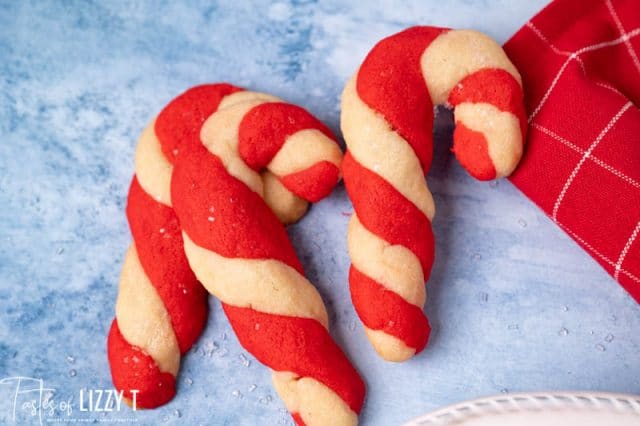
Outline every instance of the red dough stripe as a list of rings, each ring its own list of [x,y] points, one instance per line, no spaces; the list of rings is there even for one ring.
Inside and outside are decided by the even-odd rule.
[[[306,425],[299,413],[291,413],[291,415],[297,426],[304,426]]]
[[[205,120],[218,109],[220,103],[224,97],[242,89],[226,83],[195,86],[189,89],[171,101],[158,115],[155,125],[155,132],[160,142],[163,153],[170,162],[174,163],[176,156],[196,145],[200,145],[200,130]]]
[[[408,346],[416,349],[416,353],[420,352],[426,346],[431,330],[429,323],[422,310],[416,306],[409,303],[397,294],[387,289],[382,285],[361,272],[352,265],[350,269],[349,277],[351,297],[355,308],[364,325],[370,329],[383,331],[400,339]]]
[[[434,239],[430,221],[415,205],[401,194],[383,178],[359,164],[348,151],[343,158],[343,172],[346,189],[359,219],[363,226],[370,231],[391,244],[400,244],[412,251],[419,258],[426,280],[430,273],[434,257]]]
[[[142,189],[135,176],[130,187],[127,208],[127,216],[140,262],[145,272],[167,309],[182,355],[186,352],[197,339],[205,326],[208,312],[207,298],[208,294],[198,281],[190,268],[184,251],[181,231],[176,214],[171,208],[157,202]]]
[[[461,165],[471,174],[476,178],[480,180],[491,180],[496,178],[496,170],[492,159],[489,153],[488,143],[483,133],[469,129],[462,122],[456,121],[456,125],[454,133],[454,145],[452,149]]]
[[[159,370],[153,358],[138,348],[128,343],[122,335],[118,327],[117,320],[113,320],[108,337],[108,356],[114,385],[118,390],[122,390],[125,398],[133,401],[133,394],[129,391],[134,390],[140,391],[136,395],[136,408],[154,408],[164,404],[171,400],[176,393],[175,378],[170,374]]]
[[[286,231],[273,212],[259,195],[250,189],[241,181],[229,174],[218,157],[208,152],[204,146],[200,146],[185,154],[185,158],[177,163],[173,175],[171,193],[176,213],[181,220],[181,227],[197,245],[229,258],[266,259],[280,260],[303,274],[303,269],[288,238]]]
[[[302,198],[310,202],[315,202],[319,201],[330,194],[332,190],[339,181],[340,171],[336,165],[328,161],[321,161],[306,169],[280,177],[279,178],[282,184],[290,191]]]
[[[429,169],[433,155],[432,149],[433,106],[427,87],[422,75],[420,59],[424,51],[435,38],[447,30],[433,27],[413,27],[382,40],[370,51],[360,68],[357,75],[356,90],[361,100],[384,117],[389,123],[411,146],[419,159],[425,173]]]
[[[261,362],[269,366],[276,371],[290,371],[304,377],[311,377],[327,386],[343,399],[355,413],[359,413],[363,404],[365,392],[364,382],[326,330],[318,321],[311,319],[269,314],[246,308],[223,304],[224,309],[241,344]]]
[[[475,103],[487,103],[493,105],[501,111],[512,113],[518,118],[523,136],[526,132],[527,124],[526,113],[524,108],[523,91],[521,85],[510,73],[503,69],[491,68],[482,69],[469,75],[462,80],[452,90],[447,101],[454,107],[464,102]]]

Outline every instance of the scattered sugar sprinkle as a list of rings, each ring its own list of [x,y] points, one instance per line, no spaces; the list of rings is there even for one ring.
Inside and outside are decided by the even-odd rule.
[[[610,343],[614,340],[614,336],[613,334],[609,334],[605,337],[605,341],[608,343]]]
[[[57,255],[61,255],[64,251],[64,249],[65,248],[61,247],[57,249],[56,252]]]
[[[77,371],[75,369],[71,369],[68,373],[69,376],[71,377],[75,377],[77,375]]]
[[[502,388],[500,392],[504,394],[507,394],[509,392],[507,388]]]
[[[191,386],[193,384],[193,380],[191,378],[187,377],[186,379],[185,377],[185,384],[189,386]]]
[[[175,417],[179,418],[181,417],[181,413],[180,410],[177,409],[173,411],[175,412],[173,413]]]
[[[566,312],[569,310],[568,305],[567,307],[566,305],[562,307],[562,309],[565,313]]]
[[[243,397],[242,393],[238,390],[234,390],[233,389],[232,394],[235,398],[239,399]]]
[[[68,355],[66,356],[66,360],[69,364],[73,364],[75,361],[75,360],[74,356],[70,355]]]
[[[252,392],[256,390],[257,386],[258,385],[253,384],[249,386],[248,391],[248,392]]]
[[[215,217],[211,216],[208,216],[207,220],[210,222],[214,222],[215,221]]]
[[[216,207],[212,206],[209,208],[209,212],[211,213],[215,213],[215,208]]]
[[[483,303],[485,303],[487,302],[489,297],[488,293],[484,292],[482,292],[478,293],[478,295],[479,300]]]
[[[522,228],[526,228],[527,227],[527,223],[524,219],[520,218],[519,220],[518,218],[518,223]]]
[[[601,344],[597,344],[596,346],[595,344],[595,348],[599,351],[604,352],[606,350],[605,346]]]
[[[245,355],[246,354],[242,353],[239,356],[240,360],[244,367],[249,367],[251,362],[250,361]]]
[[[210,357],[211,357],[213,353],[217,351],[219,349],[219,345],[214,341],[208,340],[205,344],[204,350],[206,354]]]
[[[173,149],[172,152],[173,155],[176,156],[179,154],[179,150],[177,149]]]
[[[256,331],[260,330],[260,323],[256,323],[254,326],[254,328]]]
[[[569,332],[565,327],[563,327],[559,330],[558,334],[561,336],[566,336],[570,333]]]
[[[269,395],[267,395],[262,398],[259,399],[259,402],[262,404],[268,404],[272,401],[272,397]]]
[[[164,234],[166,232],[165,228],[160,228],[159,232],[161,233],[159,234]]]
[[[166,423],[169,421],[169,417],[168,415],[164,415],[162,418],[162,421]]]

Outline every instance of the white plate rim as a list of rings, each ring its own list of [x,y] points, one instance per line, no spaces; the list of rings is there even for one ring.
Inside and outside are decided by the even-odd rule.
[[[520,411],[528,412],[555,409],[569,408],[578,410],[585,409],[618,412],[640,415],[640,395],[603,392],[585,392],[563,391],[555,392],[511,393],[476,399],[450,405],[413,419],[405,423],[404,426],[420,426],[445,425],[454,421],[458,422],[485,415]]]

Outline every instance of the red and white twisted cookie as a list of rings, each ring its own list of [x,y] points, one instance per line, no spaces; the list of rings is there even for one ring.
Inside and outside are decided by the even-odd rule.
[[[175,380],[179,367],[181,355],[188,351],[205,327],[208,312],[207,293],[197,280],[190,268],[184,252],[181,229],[172,206],[170,192],[173,164],[183,151],[188,151],[188,143],[198,143],[198,135],[203,122],[214,112],[223,97],[239,89],[228,84],[196,86],[173,100],[143,132],[137,145],[135,161],[136,172],[129,191],[127,211],[133,242],[126,255],[121,276],[115,319],[112,324],[108,338],[108,354],[114,384],[117,389],[124,391],[124,397],[138,408],[153,408],[169,402],[175,394]]]
[[[521,156],[526,128],[526,122],[520,76],[499,45],[487,36],[474,31],[423,27],[413,27],[380,41],[370,52],[356,74],[345,87],[342,98],[341,126],[348,148],[343,163],[344,181],[355,210],[348,229],[349,252],[352,262],[349,279],[353,303],[364,325],[367,336],[379,354],[387,360],[400,361],[408,359],[425,347],[431,331],[423,311],[426,296],[424,282],[429,278],[434,256],[434,242],[431,224],[435,211],[433,199],[424,178],[432,159],[432,133],[434,104],[454,108],[455,125],[453,151],[464,168],[477,179],[486,180],[509,175],[515,168]]]
[[[267,95],[247,91],[234,93],[223,99],[218,109],[205,123],[201,132],[202,145],[181,157],[176,164],[171,187],[172,200],[182,227],[186,253],[193,271],[207,289],[221,300],[225,312],[241,344],[261,362],[272,369],[275,388],[298,424],[355,424],[363,403],[365,388],[362,379],[328,332],[328,316],[319,293],[307,279],[282,223],[295,221],[304,213],[307,202],[317,201],[329,194],[338,181],[342,154],[333,136],[325,126],[303,109]]]

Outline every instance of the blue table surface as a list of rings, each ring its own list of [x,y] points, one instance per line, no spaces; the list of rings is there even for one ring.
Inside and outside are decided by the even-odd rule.
[[[169,405],[149,411],[80,412],[79,391],[112,388],[104,339],[114,313],[120,267],[130,237],[123,209],[132,172],[135,141],[142,128],[169,100],[188,87],[202,82],[227,81],[276,95],[306,107],[338,131],[339,96],[345,82],[377,40],[410,25],[425,24],[479,29],[503,42],[545,4],[545,0],[350,2],[326,1],[178,2],[80,2],[0,1],[0,325],[0,379],[18,376],[43,379],[45,387],[56,389],[48,399],[58,405],[54,413],[45,412],[42,419],[136,420],[142,424],[288,424],[292,422],[270,384],[270,372],[240,347],[217,301],[211,298],[211,314],[206,331],[182,364],[177,396]],[[640,307],[584,252],[507,181],[491,184],[473,181],[440,145],[428,179],[436,198],[436,263],[428,287],[427,313],[434,328],[429,348],[406,364],[384,363],[369,346],[350,302],[347,285],[346,227],[351,206],[342,185],[289,231],[311,281],[317,285],[331,313],[331,332],[368,382],[368,395],[361,419],[365,425],[393,425],[436,408],[465,399],[503,392],[573,389],[640,393]],[[0,423],[12,423],[16,382],[0,383]],[[16,423],[39,422],[22,405],[31,394],[17,394]],[[72,413],[59,411],[64,401],[71,401]]]

